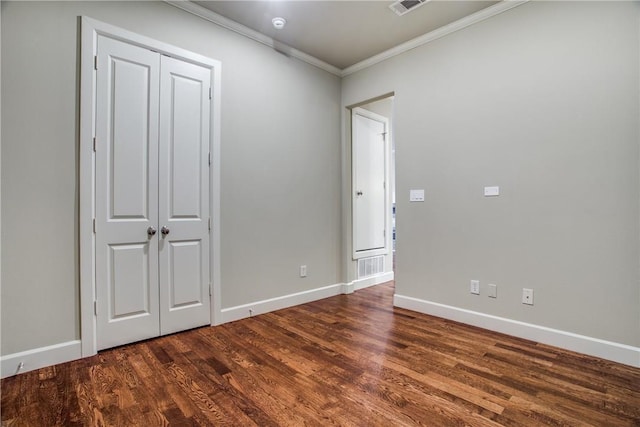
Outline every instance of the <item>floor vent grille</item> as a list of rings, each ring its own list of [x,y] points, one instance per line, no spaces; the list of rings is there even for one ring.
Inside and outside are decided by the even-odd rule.
[[[380,256],[370,257],[366,258],[362,258],[358,260],[358,279],[364,278],[380,274],[385,272],[384,263],[384,256]]]

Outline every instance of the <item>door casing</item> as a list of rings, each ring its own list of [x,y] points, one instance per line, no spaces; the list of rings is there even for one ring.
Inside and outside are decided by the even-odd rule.
[[[188,62],[211,69],[212,107],[210,113],[210,150],[212,159],[209,177],[209,200],[212,223],[210,234],[210,280],[212,284],[211,301],[211,317],[213,325],[222,323],[221,307],[220,244],[220,99],[221,65],[219,61],[86,17],[81,17],[81,39],[80,114],[79,161],[80,165],[79,182],[79,238],[81,345],[83,358],[97,354],[95,303],[96,297],[95,276],[95,259],[96,253],[94,228],[95,212],[95,187],[96,177],[94,148],[95,134],[96,78],[94,59],[97,54],[97,44],[98,34],[148,49]]]

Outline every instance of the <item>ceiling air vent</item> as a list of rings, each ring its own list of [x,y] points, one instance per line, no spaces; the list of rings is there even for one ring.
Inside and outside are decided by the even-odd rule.
[[[405,0],[403,1],[397,1],[390,5],[389,8],[394,11],[397,15],[401,16],[411,11],[416,9],[430,0]]]

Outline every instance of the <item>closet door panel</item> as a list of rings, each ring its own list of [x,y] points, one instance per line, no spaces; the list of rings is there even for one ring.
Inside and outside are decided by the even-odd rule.
[[[158,239],[147,232],[158,224],[158,124],[160,59],[158,54],[145,49],[99,35],[96,89],[96,151],[95,156],[96,178],[96,202],[95,206],[96,232],[96,284],[97,348],[103,349],[159,335],[158,250]]]
[[[211,82],[211,73],[209,69],[168,57],[163,56],[161,64],[159,159],[160,168],[159,223],[162,232],[159,244],[160,270],[160,303],[161,335],[195,327],[210,324],[209,271],[209,164],[210,103],[209,93]]]

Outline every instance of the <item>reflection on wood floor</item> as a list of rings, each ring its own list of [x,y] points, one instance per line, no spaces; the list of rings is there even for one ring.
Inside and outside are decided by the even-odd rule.
[[[263,426],[343,425],[354,426],[401,426],[592,425],[597,426],[640,425],[640,370],[630,367],[392,307],[393,282],[343,295],[215,327],[207,327],[100,352],[97,356],[2,379],[2,426],[105,425],[123,426],[200,425]]]

